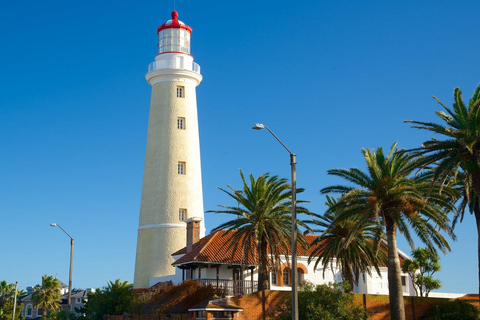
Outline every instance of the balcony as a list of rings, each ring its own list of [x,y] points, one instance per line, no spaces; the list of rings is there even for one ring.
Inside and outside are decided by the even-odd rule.
[[[221,290],[228,296],[232,296],[248,294],[252,293],[257,291],[258,285],[258,281],[246,280],[239,280],[217,279],[200,279],[200,286],[206,286],[210,285],[216,289]]]
[[[185,64],[180,62],[176,60],[157,60],[149,64],[148,68],[148,72],[154,71],[160,69],[174,69],[187,70],[195,72],[199,74],[200,74],[200,66],[196,63],[194,62],[193,61],[191,65],[187,63]]]

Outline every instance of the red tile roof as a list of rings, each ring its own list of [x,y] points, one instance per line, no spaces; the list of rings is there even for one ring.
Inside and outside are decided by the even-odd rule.
[[[186,253],[186,247],[172,254],[174,256],[184,254],[185,255],[174,262],[173,265],[179,265],[194,262],[202,262],[224,264],[242,264],[242,249],[241,245],[243,238],[238,242],[230,246],[231,241],[236,231],[220,230],[201,239],[194,245],[192,251]],[[313,247],[310,246],[318,236],[312,235],[305,235],[309,249],[306,250],[299,245],[297,249],[297,254],[300,256],[309,256],[313,251]],[[244,255],[243,264],[253,265],[257,264],[256,259],[257,254],[256,250],[245,250]],[[290,247],[288,254],[291,254]],[[253,238],[251,242],[253,248]]]
[[[242,261],[242,249],[241,245],[243,238],[229,248],[232,239],[236,231],[220,230],[216,232],[208,235],[198,241],[193,247],[192,251],[186,254],[186,247],[172,254],[171,256],[184,255],[175,261],[172,265],[179,265],[198,262],[202,263],[221,264],[241,264],[254,265],[258,264],[256,257],[258,256],[256,248],[253,245],[253,238],[251,241],[254,250],[245,250],[244,257]],[[310,256],[315,248],[312,244],[318,237],[317,235],[304,235],[307,242],[307,250],[297,245],[297,256]],[[403,263],[404,259],[408,257],[399,252],[400,263]],[[290,245],[288,255],[292,254]],[[384,249],[386,251],[386,243]]]

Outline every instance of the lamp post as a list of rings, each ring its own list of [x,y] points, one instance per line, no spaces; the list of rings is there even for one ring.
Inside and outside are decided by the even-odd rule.
[[[14,300],[13,311],[12,320],[15,320],[16,312],[17,297],[18,287],[18,281],[16,281],[15,286]]]
[[[267,126],[263,124],[257,123],[251,129],[258,130],[267,129],[280,144],[287,150],[290,155],[291,175],[291,182],[292,204],[291,212],[292,220],[292,253],[291,258],[292,272],[292,292],[291,296],[292,304],[292,320],[298,320],[298,290],[297,263],[297,230],[296,207],[296,154],[292,153],[285,145]]]
[[[59,227],[71,240],[70,245],[71,243],[70,254],[70,261],[69,274],[68,295],[68,305],[67,303],[68,308],[66,314],[66,320],[70,320],[71,304],[72,281],[72,270],[73,254],[74,242],[74,238],[69,235],[59,224],[55,223],[51,223],[50,226],[55,227]]]

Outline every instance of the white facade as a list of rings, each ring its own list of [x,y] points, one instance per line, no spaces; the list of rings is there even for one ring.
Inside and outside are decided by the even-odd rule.
[[[186,241],[186,225],[183,220],[193,216],[203,218],[203,203],[196,94],[196,87],[202,80],[199,67],[190,54],[190,28],[175,18],[179,15],[174,11],[172,18],[159,28],[159,53],[150,65],[146,78],[152,89],[145,164],[138,233],[134,283],[134,288],[145,288],[149,286],[151,277],[167,277],[175,275],[175,268],[170,265],[173,261],[171,254],[184,246]],[[203,236],[205,228],[202,221],[201,236]],[[180,42],[182,46],[170,45]],[[185,33],[189,34],[188,39],[185,39]],[[180,52],[169,52],[174,49]]]
[[[372,275],[365,275],[365,277],[360,277],[358,284],[359,285],[354,287],[354,292],[359,293],[363,293],[383,295],[389,295],[388,284],[388,271],[386,267],[381,267],[379,276],[376,271],[372,269]],[[415,292],[411,278],[408,274],[403,273],[401,274],[402,280],[402,284],[403,294],[406,296],[415,296]]]
[[[315,262],[308,264],[308,257],[304,256],[299,256],[297,262],[300,270],[299,280],[305,280],[317,285],[334,283],[338,283],[342,281],[340,271],[334,267],[328,266],[324,273],[323,267],[321,263],[315,268]],[[372,267],[372,275],[365,274],[359,278],[358,285],[354,285],[353,292],[361,294],[369,294],[388,295],[388,279],[386,267],[380,267],[380,277]],[[286,291],[291,291],[291,284],[279,273],[283,273],[285,268],[287,268],[286,272],[289,276],[289,264],[282,258],[281,268],[277,273],[276,278],[271,272],[270,277],[271,290]],[[150,278],[150,286],[160,282],[171,281],[176,285],[189,278],[186,274],[189,270],[184,271],[177,266],[175,275],[170,277]],[[194,269],[192,272],[193,276],[192,279],[215,280],[217,276],[216,268],[205,265],[205,267]],[[231,265],[227,264],[222,264],[219,269],[219,279],[224,280],[234,280],[234,272]],[[402,284],[404,281],[403,292],[405,296],[415,296],[413,284],[409,275],[402,273]],[[248,285],[252,278],[251,270],[245,268],[240,279],[245,281]],[[255,268],[253,274],[254,288],[256,292],[256,282],[258,279],[258,272]],[[174,256],[175,260],[182,256]],[[336,265],[334,260],[333,266]]]

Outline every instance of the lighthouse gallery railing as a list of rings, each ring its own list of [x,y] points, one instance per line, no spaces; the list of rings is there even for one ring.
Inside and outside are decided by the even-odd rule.
[[[168,61],[162,60],[158,61],[155,61],[149,64],[148,68],[148,72],[154,71],[160,69],[180,69],[189,70],[193,71],[197,73],[200,73],[200,67],[197,63],[193,62],[191,66],[187,65],[183,67],[177,64],[177,61],[173,60]]]

